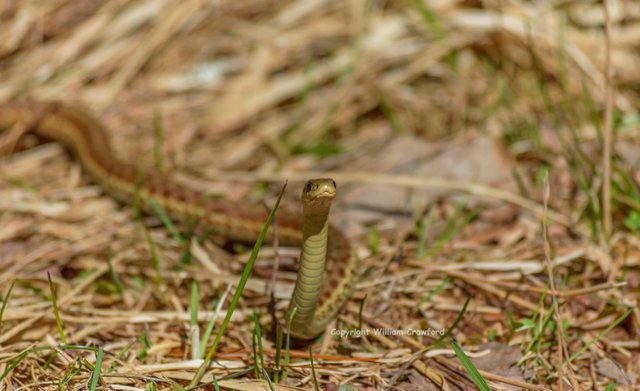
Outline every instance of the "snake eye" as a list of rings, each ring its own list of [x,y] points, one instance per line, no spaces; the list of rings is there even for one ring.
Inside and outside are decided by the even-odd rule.
[[[337,189],[337,185],[335,181],[336,180],[332,180],[333,187],[336,189]]]
[[[308,181],[305,186],[305,190],[306,192],[310,192],[313,188],[313,184],[312,181]]]

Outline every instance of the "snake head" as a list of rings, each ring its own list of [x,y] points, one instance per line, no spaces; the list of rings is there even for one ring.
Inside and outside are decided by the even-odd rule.
[[[312,179],[305,183],[302,193],[302,199],[303,205],[306,211],[316,211],[320,212],[324,211],[328,212],[331,202],[336,197],[336,184],[334,180],[330,178],[321,178],[317,179]]]

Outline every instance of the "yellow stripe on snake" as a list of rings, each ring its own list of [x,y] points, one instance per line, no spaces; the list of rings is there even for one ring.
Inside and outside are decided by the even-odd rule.
[[[0,104],[0,128],[6,128],[20,124],[41,137],[62,142],[77,158],[83,167],[97,183],[116,199],[126,203],[133,203],[137,196],[144,211],[150,211],[153,199],[173,218],[181,220],[193,220],[205,225],[215,233],[234,241],[254,243],[269,215],[263,207],[246,205],[224,200],[213,200],[198,192],[187,190],[164,176],[151,172],[140,173],[135,166],[126,164],[116,159],[109,145],[104,127],[90,116],[76,109],[57,103],[29,103]],[[352,292],[357,259],[352,252],[348,241],[342,233],[327,222],[331,203],[336,194],[335,182],[330,179],[313,179],[306,183],[302,194],[303,210],[301,215],[289,214],[277,217],[279,244],[302,247],[298,275],[289,310],[289,314],[296,307],[291,326],[291,334],[295,339],[310,340],[320,335],[345,304]],[[273,229],[269,229],[266,241],[273,241]]]

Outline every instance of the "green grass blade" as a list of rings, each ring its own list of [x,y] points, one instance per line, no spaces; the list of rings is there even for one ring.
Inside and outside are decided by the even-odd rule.
[[[174,381],[172,381],[171,384],[174,388],[175,389],[179,391],[186,391],[186,390],[183,386],[178,383],[177,383]]]
[[[376,229],[374,228],[370,230],[369,235],[369,247],[371,251],[372,255],[374,255],[378,254],[380,246],[380,232]]]
[[[281,357],[280,357],[282,346],[282,336],[283,338],[282,328],[279,322],[275,324],[276,330],[276,334],[275,349],[276,353],[275,357],[274,376],[274,380],[275,384],[280,382],[280,377],[282,369],[280,363]]]
[[[258,363],[258,353],[257,351],[256,332],[252,333],[252,354],[254,375],[256,379],[262,379],[262,377],[260,369]]]
[[[419,301],[421,303],[429,302],[434,296],[438,294],[442,291],[449,285],[451,281],[450,277],[445,277],[437,286],[428,291],[426,295],[421,297]]]
[[[191,297],[190,320],[191,326],[198,326],[198,311],[199,295],[199,291],[198,286],[196,281],[192,281]]]
[[[262,373],[265,369],[264,351],[262,341],[262,334],[258,315],[254,311],[253,315],[253,319],[255,327],[255,333],[254,331],[256,346],[257,344],[258,351],[257,353],[260,365],[260,374],[259,378],[261,378]],[[254,361],[257,367],[258,361]],[[254,350],[255,352],[255,345]]]
[[[150,254],[152,266],[154,270],[155,274],[155,281],[157,285],[164,285],[162,277],[159,259],[156,251],[155,244],[152,239],[148,229],[143,223],[142,228],[144,232]]]
[[[446,330],[444,334],[429,346],[429,347],[433,347],[439,345],[446,337],[450,336],[452,332],[457,326],[463,318],[464,315],[471,298],[469,297],[468,296],[460,312],[450,327]]]
[[[200,345],[200,340],[198,320],[199,291],[197,282],[193,280],[191,288],[190,318],[190,329],[191,345],[192,349],[191,354],[192,359],[196,359],[200,358],[200,353],[201,349]]]
[[[215,391],[221,391],[219,386],[218,381],[215,375],[215,374],[212,373],[212,383],[213,381]]]
[[[400,118],[400,117],[392,107],[382,98],[381,99],[379,105],[381,111],[385,117],[390,123],[392,128],[397,134],[402,135],[409,134],[409,131],[403,123]]]
[[[433,33],[435,38],[438,39],[444,38],[445,32],[440,23],[438,19],[437,14],[427,7],[428,2],[424,2],[419,0],[412,0],[410,4],[420,15],[424,23]]]
[[[203,363],[190,383],[189,388],[195,388],[204,375],[207,367],[210,363],[211,358],[215,352],[229,322],[233,312],[238,303],[251,272],[256,259],[265,237],[280,203],[283,194],[286,188],[287,182],[282,187],[275,204],[269,215],[267,220],[264,225],[261,232],[256,241],[252,252],[244,269],[236,290],[232,299],[230,306],[213,343],[207,354]]]
[[[166,212],[158,202],[153,198],[151,198],[149,203],[154,212],[155,212],[172,235],[177,242],[181,245],[185,245],[186,242],[179,232],[177,228]]]
[[[550,310],[546,312],[542,322],[536,323],[536,326],[534,328],[534,334],[530,342],[525,351],[530,351],[536,344],[541,343],[541,339],[543,336],[544,332],[549,324],[554,313],[554,312]]]
[[[484,378],[480,374],[469,358],[466,355],[460,346],[452,339],[450,343],[455,352],[462,364],[469,374],[471,376],[472,380],[481,391],[490,391],[490,389]]]
[[[426,241],[428,229],[431,227],[433,218],[433,208],[426,218],[419,220],[417,226],[417,231],[416,235],[417,237],[417,241],[416,258],[421,259],[425,257],[426,251],[427,241]]]
[[[269,377],[267,372],[265,368],[263,367],[262,369],[264,379],[265,378],[270,390],[271,391],[277,391],[275,390],[275,386],[274,384]]]
[[[57,305],[56,290],[54,286],[49,273],[47,274],[51,296],[51,299],[53,307],[56,324],[62,343],[66,344],[67,342],[64,332],[61,320],[59,314],[59,310]]]
[[[426,257],[431,257],[438,253],[442,248],[470,222],[475,218],[480,211],[480,208],[475,208],[465,215],[463,215],[464,205],[458,204],[452,215],[448,220],[443,231],[438,239],[434,243],[432,247],[426,252]]]
[[[368,294],[365,294],[359,305],[358,318],[357,317],[358,325],[358,330],[362,330],[363,328],[363,314],[364,306],[368,297]]]
[[[116,366],[118,365],[118,361],[122,359],[132,346],[134,345],[135,341],[131,341],[117,353],[114,360],[107,370],[107,373],[112,373]]]
[[[132,205],[134,210],[134,214],[137,221],[142,222],[142,201],[140,194],[142,186],[144,179],[144,173],[139,163],[136,167],[135,189],[133,197],[133,201]]]
[[[138,361],[139,360],[143,360],[146,356],[147,352],[151,347],[151,343],[148,337],[146,330],[142,330],[140,337],[141,344],[142,342],[142,347],[137,354]]]
[[[22,360],[27,357],[27,355],[33,352],[47,351],[52,350],[52,346],[42,346],[36,347],[29,348],[23,351],[18,354],[13,358],[7,361],[6,367],[4,371],[0,376],[0,382],[18,365],[19,365]]]
[[[162,149],[163,145],[164,137],[164,126],[161,113],[159,110],[156,110],[154,114],[153,123],[154,147],[154,153],[155,167],[158,172],[162,173],[164,169]]]
[[[124,294],[124,288],[120,278],[118,274],[113,267],[112,256],[111,250],[109,248],[107,256],[108,271],[111,278],[116,288],[116,291],[119,297],[122,298]]]
[[[27,355],[31,352],[31,350],[27,350],[23,352],[22,352],[8,362],[4,372],[0,375],[0,381],[2,381],[16,366],[20,364],[21,361],[25,359]]]
[[[312,352],[312,348],[313,347],[309,346],[309,356],[311,367],[312,377],[316,391],[320,391],[320,389],[315,370],[315,367]]]
[[[77,361],[73,361],[67,370],[62,377],[58,384],[58,388],[61,390],[64,390],[68,389],[67,384],[75,377],[79,374],[82,368],[82,364],[76,360]]]
[[[90,385],[90,389],[91,391],[95,391],[97,387],[101,374],[101,369],[104,353],[104,351],[102,347],[100,347],[97,352],[96,355],[96,361],[93,373],[92,374]]]
[[[282,377],[281,382],[286,383],[290,360],[290,353],[291,331],[291,327],[292,321],[297,311],[297,307],[294,307],[289,316],[287,320],[287,329],[286,338],[285,353],[283,369]]]
[[[197,358],[202,358],[204,356],[207,343],[209,340],[212,332],[215,325],[215,322],[226,299],[233,285],[229,284],[217,304],[213,315],[209,321],[207,328],[201,340],[200,347],[199,357]]]
[[[9,288],[5,296],[2,301],[2,305],[0,308],[0,327],[2,324],[3,314],[7,305],[9,299],[13,288],[15,284],[15,279],[14,279],[9,287]]]

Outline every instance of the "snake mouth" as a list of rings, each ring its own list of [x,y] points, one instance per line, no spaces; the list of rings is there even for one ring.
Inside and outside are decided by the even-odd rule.
[[[313,195],[312,199],[311,197],[311,202],[318,203],[323,203],[330,202],[335,198],[336,194],[337,193],[330,191],[332,190],[323,190]]]
[[[327,189],[323,190],[321,190],[323,191],[315,196],[318,198],[325,198],[329,197],[332,198],[336,195],[334,191],[331,191]]]
[[[309,203],[314,204],[324,204],[331,203],[331,202],[335,197],[335,193],[325,192],[321,192],[323,193],[316,194],[311,198],[308,201]]]

